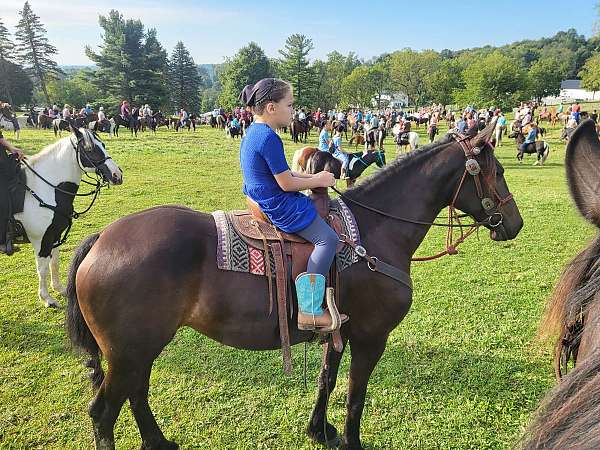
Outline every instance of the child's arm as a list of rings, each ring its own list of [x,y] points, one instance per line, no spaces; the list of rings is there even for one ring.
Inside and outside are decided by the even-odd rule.
[[[320,172],[307,178],[294,176],[289,169],[274,176],[281,189],[287,192],[299,191],[321,187],[335,186],[335,179],[332,173],[325,171]]]

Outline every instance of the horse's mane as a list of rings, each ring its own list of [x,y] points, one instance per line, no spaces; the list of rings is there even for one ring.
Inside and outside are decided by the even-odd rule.
[[[28,163],[34,164],[40,159],[44,158],[48,155],[54,152],[59,148],[62,141],[68,137],[65,137],[53,143],[48,145],[34,155],[28,157]]]
[[[549,301],[546,306],[544,317],[540,325],[539,334],[543,337],[553,337],[558,336],[559,341],[567,330],[577,319],[579,315],[586,312],[594,298],[595,293],[600,291],[600,236],[597,236],[590,245],[576,256],[564,269]]]
[[[449,144],[453,143],[452,136],[446,135],[441,139],[397,158],[390,164],[368,177],[361,183],[357,186],[346,191],[347,195],[358,195],[367,194],[381,185],[386,183],[389,179],[397,176],[398,172],[406,170],[415,165],[421,164],[423,160],[429,158],[432,154],[440,151]]]
[[[596,350],[571,372],[546,396],[541,405],[533,416],[533,420],[519,442],[516,447],[526,450],[541,449],[564,449],[568,448],[587,449],[595,449],[600,448],[600,395],[600,350]]]

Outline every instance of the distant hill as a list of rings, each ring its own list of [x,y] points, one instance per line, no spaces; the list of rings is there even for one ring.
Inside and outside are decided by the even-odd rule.
[[[218,65],[216,64],[199,64],[197,65],[201,73],[204,71],[207,73],[210,78],[211,82],[215,82],[215,70]]]

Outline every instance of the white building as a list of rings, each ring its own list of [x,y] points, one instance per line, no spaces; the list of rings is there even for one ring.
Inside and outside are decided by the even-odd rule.
[[[596,92],[584,90],[581,86],[581,80],[565,80],[561,82],[559,97],[546,97],[541,100],[546,104],[556,104],[562,102],[570,103],[576,101],[592,101],[600,97]]]
[[[407,95],[402,92],[398,92],[390,94],[382,94],[381,99],[381,106],[386,107],[398,109],[408,106],[408,99]],[[373,98],[371,102],[373,107],[377,107],[377,99]]]

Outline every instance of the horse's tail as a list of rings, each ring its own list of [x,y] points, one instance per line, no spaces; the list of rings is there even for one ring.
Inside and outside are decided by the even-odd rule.
[[[596,349],[581,363],[577,365],[555,388],[546,395],[537,411],[533,415],[533,420],[515,447],[524,450],[531,450],[557,448],[598,448],[600,444],[600,439],[597,432],[597,418],[600,413],[600,350]]]
[[[101,366],[101,354],[100,349],[96,340],[92,334],[81,312],[78,301],[75,282],[78,269],[80,265],[98,239],[101,234],[97,233],[87,237],[81,244],[76,251],[70,266],[68,278],[67,293],[68,301],[66,323],[68,336],[73,347],[81,349],[91,357],[85,365],[91,369],[89,376],[94,389],[98,389],[104,380],[104,372]]]

